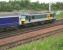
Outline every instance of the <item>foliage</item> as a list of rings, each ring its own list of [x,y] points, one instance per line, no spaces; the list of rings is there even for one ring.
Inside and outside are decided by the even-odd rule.
[[[54,10],[63,10],[63,3],[59,2],[58,2],[54,4],[52,4],[53,11]]]
[[[63,11],[59,12],[59,13],[57,12],[59,11],[55,12],[59,14],[55,15],[57,16],[55,18],[58,20],[63,19]]]
[[[30,2],[30,0],[17,0],[11,1],[11,0],[8,2],[0,2],[0,11],[8,11],[21,10],[48,10],[48,3],[39,3],[38,1],[36,2]],[[63,3],[58,2],[53,4],[52,5],[52,10],[63,10]]]

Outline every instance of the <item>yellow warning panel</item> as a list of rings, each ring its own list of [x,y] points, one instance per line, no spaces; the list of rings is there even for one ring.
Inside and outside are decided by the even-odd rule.
[[[49,13],[48,18],[49,21],[51,19],[51,15]]]
[[[25,21],[25,19],[21,19],[21,21]]]

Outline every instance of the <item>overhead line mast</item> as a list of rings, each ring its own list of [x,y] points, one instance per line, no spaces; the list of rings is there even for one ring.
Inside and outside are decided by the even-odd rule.
[[[49,5],[49,12],[53,11],[51,9],[52,4],[50,0]]]

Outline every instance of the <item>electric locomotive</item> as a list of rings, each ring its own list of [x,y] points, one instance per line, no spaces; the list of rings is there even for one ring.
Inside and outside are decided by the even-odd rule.
[[[55,19],[54,15],[55,17],[54,13],[43,13],[39,14],[41,13],[35,14],[30,13],[26,14],[17,14],[11,15],[13,14],[9,15],[0,15],[0,28],[4,28],[13,27],[17,27],[21,25],[23,25],[35,23],[39,23],[39,22],[43,24],[44,23],[49,22],[53,22]]]
[[[39,23],[39,22],[43,24],[46,23],[50,22],[51,24],[55,19],[55,14],[53,13],[44,13],[40,14],[25,14],[21,15],[20,20],[21,25],[23,25],[33,23]]]

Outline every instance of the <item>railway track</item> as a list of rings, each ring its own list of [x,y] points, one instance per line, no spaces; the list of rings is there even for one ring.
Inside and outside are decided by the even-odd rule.
[[[47,28],[52,27],[54,26],[63,24],[63,21],[62,23],[63,20],[60,20],[55,22],[54,21],[54,25],[53,23],[51,24],[38,25],[35,26],[35,25],[32,27],[25,28],[17,29],[12,31],[6,32],[1,32],[0,35],[0,39],[1,39],[13,36],[23,34],[28,32],[37,31],[38,30]],[[10,32],[10,33],[9,34],[9,32]]]
[[[60,21],[57,21],[56,23],[53,24],[51,24],[50,25],[48,24],[48,25],[41,25],[41,26],[33,27],[33,28],[26,28],[26,29],[23,29],[24,32],[20,32],[20,30],[18,30],[14,32],[10,32],[8,35],[10,35],[10,33],[13,33],[11,38],[11,36],[8,36],[8,38],[2,38],[0,39],[0,50],[7,50],[8,49],[20,45],[27,42],[29,42],[34,40],[40,39],[40,38],[47,37],[47,36],[53,35],[53,34],[56,34],[56,33],[61,32],[63,31],[63,23],[62,22],[63,20]],[[2,35],[3,37],[5,37],[5,35]],[[52,27],[52,26],[54,26]],[[58,30],[59,30],[59,31]],[[15,33],[15,34],[14,33]],[[13,34],[14,34],[14,35]]]
[[[49,28],[44,29],[32,32],[26,33],[28,34],[24,34],[17,36],[15,36],[3,39],[0,39],[0,44],[1,42],[0,46],[0,50],[6,50],[13,47],[20,45],[24,43],[25,43],[35,40],[49,36],[57,33],[63,32],[63,25],[60,25],[56,26]]]
[[[1,44],[0,44],[0,50],[6,50],[13,47],[16,47],[17,46],[34,40],[37,40],[37,39],[44,38],[44,37],[47,37],[58,33],[63,32],[63,24],[61,28],[60,27],[58,28],[58,26],[56,26],[54,28],[56,27],[56,29],[54,30],[55,29],[49,30],[49,31],[45,31],[45,29],[43,29],[43,31],[42,30],[39,30],[39,32],[42,32],[42,33],[37,33],[38,31],[35,31],[35,35],[34,32],[28,33],[27,34],[24,34],[19,36],[14,36],[15,37],[5,38],[5,39],[2,39],[0,41]],[[50,29],[50,28],[47,28],[47,30]],[[51,28],[53,28],[52,26]],[[32,35],[33,33],[34,35]],[[52,31],[53,30],[53,31]],[[44,31],[45,31],[45,32]]]

